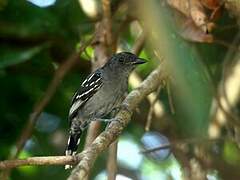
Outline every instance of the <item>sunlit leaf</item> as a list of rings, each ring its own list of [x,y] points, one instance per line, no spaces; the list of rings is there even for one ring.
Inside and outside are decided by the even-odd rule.
[[[230,164],[234,165],[239,164],[240,160],[240,155],[239,157],[240,152],[239,148],[236,146],[237,145],[231,142],[227,142],[224,144],[224,148],[223,155],[227,163],[228,162]]]

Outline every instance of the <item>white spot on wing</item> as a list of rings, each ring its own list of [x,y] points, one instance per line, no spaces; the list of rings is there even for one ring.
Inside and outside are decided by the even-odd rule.
[[[72,167],[72,165],[65,165],[65,169],[71,169]]]
[[[74,111],[80,107],[83,102],[84,101],[79,100],[74,103],[73,104],[70,109],[69,114],[69,115],[73,113]]]
[[[97,89],[101,86],[97,84],[93,87],[96,88],[97,86]]]
[[[86,83],[88,79],[85,79],[83,83],[82,84],[83,87],[85,83]]]
[[[91,82],[91,81],[94,75],[95,77],[96,73],[93,73],[89,78],[85,79],[83,83],[82,82],[82,86],[88,87],[90,85],[85,83],[90,82]],[[92,83],[94,84],[94,83],[99,81],[101,78],[102,77],[97,77],[99,78],[90,84],[91,87]]]
[[[77,142],[77,145],[79,145],[80,141],[80,137]]]
[[[90,86],[94,85],[95,83],[96,82],[92,82],[91,84],[90,82]]]
[[[77,95],[76,99],[77,97],[77,99],[81,98],[84,94],[84,93],[80,95]]]
[[[66,156],[68,156],[72,154],[72,151],[70,150],[66,150],[65,153]]]
[[[94,88],[90,88],[89,90],[82,94],[82,95],[86,95],[91,92]]]
[[[94,82],[98,82],[101,78],[99,78]]]
[[[89,78],[85,79],[83,83],[82,82],[82,86],[86,86],[87,87],[88,85],[89,84],[85,85],[86,82],[90,82],[92,78],[95,74],[94,72]]]

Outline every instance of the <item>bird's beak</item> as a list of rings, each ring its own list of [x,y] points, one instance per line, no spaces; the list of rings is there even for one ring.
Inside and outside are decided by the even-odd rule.
[[[138,58],[132,63],[137,65],[138,64],[142,64],[146,63],[146,60],[141,58]]]

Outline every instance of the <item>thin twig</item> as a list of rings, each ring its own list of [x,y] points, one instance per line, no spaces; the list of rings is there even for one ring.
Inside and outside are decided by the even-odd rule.
[[[135,43],[132,49],[132,52],[137,55],[139,55],[143,48],[145,43],[146,38],[145,33],[142,33]]]
[[[117,43],[120,39],[120,34],[127,30],[128,29],[131,22],[134,21],[134,18],[130,17],[132,16],[126,15],[126,17],[119,23],[118,28],[117,26],[118,31],[114,32],[114,37],[113,41],[117,41],[112,43],[117,45]],[[117,49],[117,47],[112,48],[115,49]]]
[[[158,97],[158,93],[153,92],[151,95],[147,96],[147,100],[148,100],[150,104],[154,104],[149,111],[151,112],[148,114],[148,118],[147,123],[145,128],[148,132],[151,123],[149,119],[151,119],[150,115],[151,117],[154,113],[159,120],[162,116],[163,118],[164,110],[162,103],[159,101]],[[133,49],[132,52],[137,55],[139,55],[141,52],[144,46],[146,39],[146,34],[144,31],[137,40],[132,49]],[[137,87],[142,81],[142,79],[138,76],[139,75],[135,72],[134,71],[130,77],[130,83],[133,87]]]
[[[117,153],[118,141],[116,141],[110,145],[108,153],[109,153],[108,155],[107,168],[108,176],[108,180],[115,180],[117,172]]]
[[[168,149],[172,146],[174,146],[172,144],[168,143],[164,144],[161,144],[163,145],[152,148],[143,150],[138,153],[140,153],[145,154],[157,151],[164,149]]]
[[[91,122],[91,123],[88,128],[85,142],[84,149],[85,149],[91,145],[91,144],[94,140],[99,134],[99,131],[101,127],[101,123],[99,122]]]
[[[166,85],[167,91],[169,104],[171,113],[174,114],[175,114],[175,110],[174,106],[173,99],[171,91],[170,81],[169,83],[167,80]]]
[[[208,143],[212,143],[220,140],[224,140],[224,138],[213,139],[205,138],[200,139],[198,138],[191,138],[193,139],[188,139],[173,141],[170,143],[163,144],[159,146],[153,148],[145,149],[139,152],[140,153],[145,154],[150,153],[164,149],[167,149],[171,147],[177,146],[181,144],[193,144],[206,142]]]
[[[105,32],[106,41],[108,49],[109,48],[111,48],[111,53],[114,52],[113,45],[112,47],[113,41],[112,29],[111,12],[111,5],[110,0],[102,0],[103,16],[103,23],[106,29]]]
[[[2,170],[6,169],[15,168],[21,166],[31,166],[48,165],[60,165],[71,164],[73,165],[77,163],[80,159],[79,157],[71,156],[47,156],[43,157],[30,157],[25,159],[21,159],[11,160],[0,161],[0,169]]]
[[[149,131],[152,121],[152,117],[154,113],[155,107],[154,109],[156,102],[157,104],[158,98],[158,96],[160,92],[161,88],[161,87],[160,85],[156,92],[156,96],[155,96],[153,101],[150,101],[150,108],[148,113],[147,120],[145,127],[145,131]]]

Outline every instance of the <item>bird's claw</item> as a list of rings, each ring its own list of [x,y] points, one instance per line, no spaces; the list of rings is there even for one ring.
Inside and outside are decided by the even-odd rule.
[[[124,102],[121,106],[121,109],[125,111],[126,111],[131,114],[132,112],[130,109],[129,105],[125,103]]]

